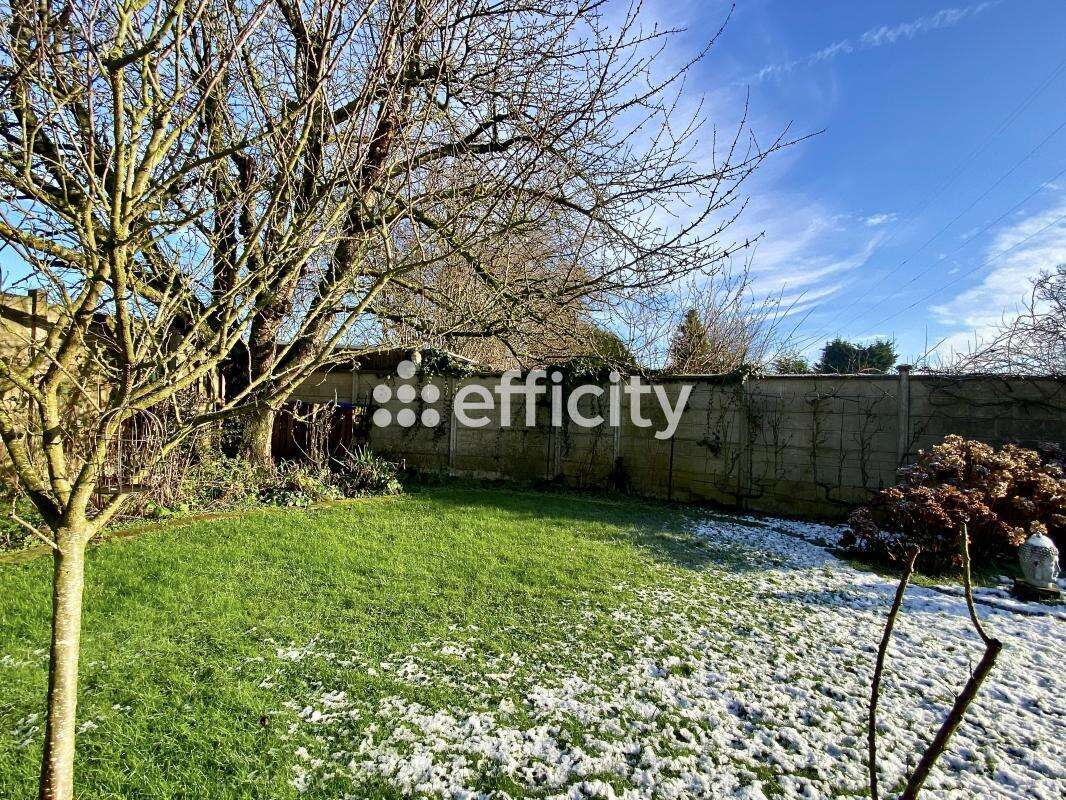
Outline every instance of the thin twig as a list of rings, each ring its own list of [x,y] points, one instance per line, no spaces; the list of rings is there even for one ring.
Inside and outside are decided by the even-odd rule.
[[[21,527],[31,534],[42,541],[51,548],[56,551],[61,551],[58,543],[43,533],[33,524],[17,515],[13,509],[9,512],[8,516]]]
[[[915,562],[920,549],[915,547],[911,553],[896,591],[894,600],[887,619],[885,628],[878,652],[871,690],[868,723],[868,766],[870,791],[872,800],[878,800],[877,752],[876,745],[876,716],[881,682],[888,648],[895,622],[902,605],[905,591],[914,568]]]
[[[971,570],[971,564],[969,552],[969,544],[968,529],[965,521],[962,525],[962,541],[961,545],[963,562],[963,573],[965,592],[964,592],[971,621],[986,647],[991,640],[984,630],[977,615],[972,593]]]
[[[986,635],[976,616],[972,596],[972,587],[969,568],[968,533],[965,523],[962,528],[962,549],[964,565],[963,576],[965,593],[972,623],[986,644],[985,652],[973,673],[956,700],[933,740],[925,750],[900,799],[905,800],[916,800],[923,785],[936,762],[946,749],[950,739],[961,723],[966,712],[976,696],[984,680],[990,672],[1002,648],[1002,642]]]

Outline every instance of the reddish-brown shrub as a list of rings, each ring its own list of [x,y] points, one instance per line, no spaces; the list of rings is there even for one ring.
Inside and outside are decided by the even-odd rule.
[[[971,539],[971,553],[977,563],[1010,555],[1040,525],[1061,547],[1066,538],[1066,471],[1060,454],[1052,450],[1041,452],[1010,445],[998,448],[950,434],[943,442],[926,451],[920,451],[915,464],[899,469],[899,485],[879,492],[870,503],[854,511],[840,545],[852,551],[894,562],[903,562],[915,544],[921,548],[918,567],[927,572],[944,571],[961,564],[958,538],[961,524],[966,521]]]

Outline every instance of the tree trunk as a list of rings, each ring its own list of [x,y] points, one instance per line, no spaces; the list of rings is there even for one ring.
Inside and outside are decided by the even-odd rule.
[[[257,466],[269,467],[273,465],[272,444],[272,437],[275,414],[274,410],[268,407],[253,408],[246,417],[243,446],[244,454],[250,463]]]
[[[68,540],[54,556],[52,631],[50,658],[47,719],[39,789],[40,800],[72,800],[77,698],[82,604],[84,581],[85,545],[76,533],[66,532],[58,541]]]

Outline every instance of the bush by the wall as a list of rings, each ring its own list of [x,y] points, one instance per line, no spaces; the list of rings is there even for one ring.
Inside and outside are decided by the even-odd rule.
[[[396,465],[377,456],[368,449],[362,448],[330,460],[329,465],[306,462],[281,462],[271,469],[252,467],[245,459],[220,456],[195,464],[187,470],[182,483],[180,512],[193,508],[208,510],[229,510],[261,505],[302,507],[329,500],[377,494],[392,494],[401,491]]]
[[[338,499],[344,496],[337,486],[330,471],[297,462],[280,463],[262,485],[259,492],[259,500],[263,505],[298,507],[305,507],[321,502]]]
[[[345,497],[352,497],[375,494],[395,494],[400,492],[402,488],[398,476],[398,465],[376,455],[368,448],[358,448],[353,451],[346,451],[343,456],[335,460],[332,465],[333,481],[335,485]]]
[[[963,522],[967,523],[975,564],[1013,556],[1015,550],[1033,531],[1044,530],[1061,545],[1066,538],[1066,468],[1053,451],[1043,453],[1011,445],[998,448],[950,434],[943,442],[919,454],[916,464],[900,469],[898,486],[880,491],[870,503],[856,510],[849,519],[849,529],[840,542],[843,547],[859,554],[896,563],[903,562],[916,544],[921,550],[917,566],[925,572],[941,572],[960,565],[959,534]]]
[[[159,477],[148,483],[148,490],[134,494],[122,512],[121,520],[156,519],[197,512],[222,512],[265,506],[303,507],[331,500],[380,494],[395,494],[402,491],[398,465],[379,457],[367,448],[360,448],[329,460],[327,464],[316,464],[309,461],[280,463],[270,468],[252,466],[245,459],[217,453],[194,458],[185,453],[159,467]],[[12,520],[0,514],[0,551],[21,549],[41,543]],[[36,519],[35,511],[23,495],[17,492],[2,500],[8,504],[17,503],[23,518]]]

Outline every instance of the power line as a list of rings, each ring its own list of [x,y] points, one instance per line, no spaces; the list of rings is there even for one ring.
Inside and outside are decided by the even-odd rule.
[[[1021,113],[1051,84],[1066,67],[1066,58],[1063,58],[1046,78],[989,134],[966,156],[959,162],[949,176],[902,218],[893,224],[891,235],[878,247],[884,247],[891,243],[902,226],[902,221],[911,219],[923,211],[949,187],[982,152],[1018,118]]]
[[[860,332],[856,337],[860,337],[879,327],[885,323],[927,301],[988,265],[997,261],[1027,242],[1058,224],[1066,219],[1066,212],[1033,233],[1025,237],[1010,247],[990,257],[971,269],[960,273],[957,277],[940,287],[925,295],[909,305],[900,309]]]
[[[1027,161],[1041,148],[1057,134],[1066,127],[1066,119],[1036,146],[1002,175],[989,187],[936,233],[928,239],[915,251],[900,263],[897,267],[882,278],[882,282],[896,272],[930,244],[938,238],[967,213],[999,186],[1023,164]],[[1044,181],[1038,189],[1043,187],[1049,181]]]
[[[919,247],[885,274],[866,291],[871,292],[877,289],[909,263],[930,244],[938,238],[1011,175],[1056,135],[1066,127],[1066,120],[1064,120],[1022,158],[1013,165],[973,201]],[[838,311],[824,329],[823,333],[831,333],[843,313],[857,304],[858,297]],[[1059,172],[1053,177],[1042,182],[1026,199],[1041,191],[1047,183],[1063,173]],[[868,308],[862,313],[868,313]],[[875,307],[885,301],[881,301]]]
[[[930,271],[938,264],[959,252],[974,242],[982,235],[1005,219],[1046,188],[1047,184],[1066,174],[1065,167],[1040,185],[1007,210],[965,239],[960,245],[925,269],[917,272],[905,283],[900,286],[898,291],[905,289],[914,283]],[[844,328],[887,302],[890,298],[883,299],[864,309],[841,324],[840,328]],[[821,333],[811,338],[811,341],[804,340],[804,347],[808,346],[823,335],[832,332],[832,322],[829,327],[823,328]],[[839,312],[833,321],[839,318]]]
[[[992,141],[1010,126],[1017,118],[1059,75],[1066,67],[1065,57],[1040,84],[1032,90],[1014,110],[977,146],[957,164],[952,173],[904,217],[895,222],[890,236],[876,246],[879,251],[891,243],[902,228],[903,220],[909,220],[923,211],[952,184],[979,155],[985,151]],[[1065,120],[966,208],[889,272],[883,275],[868,291],[876,289],[904,266],[988,195],[1060,131],[1066,126]],[[817,334],[804,338],[800,349],[833,332],[834,325],[843,313],[857,304],[858,297],[837,311],[830,323]],[[812,313],[824,305],[824,301],[808,311]],[[1038,192],[1040,187],[1029,196]]]

